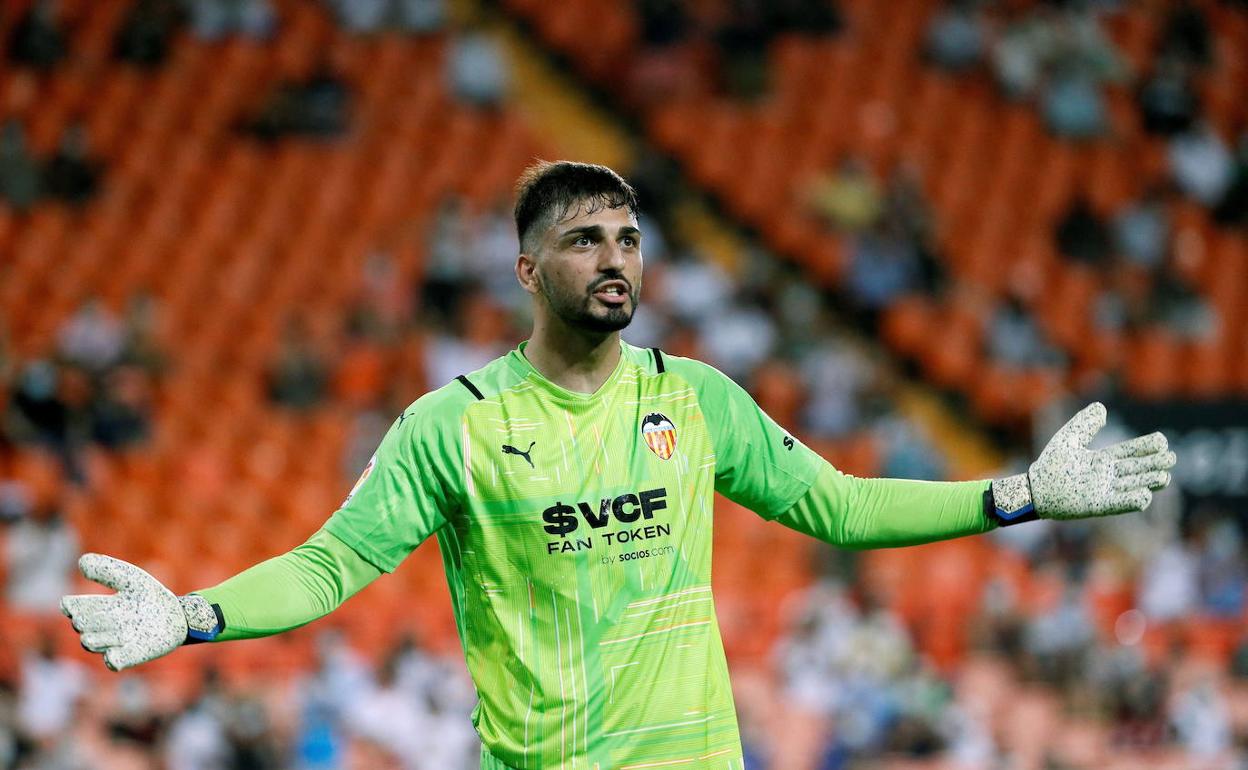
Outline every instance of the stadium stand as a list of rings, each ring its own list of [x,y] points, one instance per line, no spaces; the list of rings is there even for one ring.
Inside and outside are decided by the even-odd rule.
[[[207,585],[301,541],[338,505],[361,463],[354,445],[374,437],[366,423],[437,385],[429,371],[448,339],[426,315],[443,266],[435,257],[440,229],[485,222],[527,161],[561,150],[514,102],[472,107],[449,93],[445,65],[459,22],[433,34],[348,33],[320,3],[274,1],[275,32],[204,39],[181,27],[154,68],[116,60],[115,35],[135,5],[125,0],[60,0],[56,12],[67,54],[48,70],[28,65],[0,68],[1,117],[22,127],[30,154],[48,157],[69,128],[80,124],[102,173],[98,193],[83,206],[43,199],[26,211],[0,203],[0,402],[11,414],[30,364],[51,357],[93,298],[108,317],[144,324],[153,355],[137,367],[151,387],[147,437],[112,448],[100,440],[49,456],[5,427],[0,477],[58,501],[82,549],[123,555],[181,590]],[[1098,329],[1095,308],[1113,275],[1060,254],[1053,233],[1081,192],[1102,218],[1118,213],[1169,176],[1166,141],[1145,131],[1128,83],[1105,85],[1110,134],[1085,142],[1051,137],[1037,108],[1005,100],[983,71],[945,73],[921,56],[927,25],[942,3],[842,1],[838,32],[783,34],[768,42],[765,95],[722,95],[725,64],[705,40],[647,48],[641,12],[622,0],[503,0],[485,13],[519,21],[531,40],[571,66],[646,155],[658,151],[676,160],[681,180],[714,199],[719,212],[804,272],[764,284],[769,297],[806,283],[848,300],[855,240],[814,213],[809,192],[817,174],[852,154],[881,180],[918,158],[923,195],[934,215],[940,281],[854,315],[930,384],[964,396],[973,420],[1016,427],[1062,394],[1097,394],[1108,378],[1136,397],[1248,394],[1248,237],[1179,193],[1165,196],[1178,271],[1217,314],[1213,333],[1191,339],[1154,322],[1118,332]],[[1133,552],[1129,537],[1041,530],[1028,542],[982,538],[845,559],[721,499],[715,538],[717,600],[751,758],[760,767],[845,767],[851,756],[889,756],[874,766],[907,770],[951,768],[950,752],[989,768],[1010,755],[1022,766],[1119,767],[1223,767],[1247,733],[1242,544],[1227,556],[1216,544],[1239,534],[1202,519],[1183,533],[1134,533],[1154,546]],[[439,656],[458,650],[438,554],[426,544],[391,578],[377,582],[320,625],[269,640],[183,650],[141,670],[165,715],[186,715],[203,692],[256,693],[290,745],[302,686],[336,654],[314,630],[332,626],[370,663],[386,660],[408,634]],[[838,468],[864,476],[888,472],[926,442],[913,429],[885,438],[895,403],[833,432],[806,423],[814,377],[778,351],[745,375],[762,405],[791,419]],[[1200,102],[1225,140],[1248,123],[1248,16],[1232,4],[1203,1],[1217,56],[1199,76]],[[349,124],[338,136],[260,136],[248,128],[286,85],[313,83],[327,68],[350,95]],[[59,660],[84,660],[66,623],[5,600],[0,605],[0,681],[21,682],[45,634],[54,634]],[[1059,358],[1040,365],[994,361],[990,346],[995,314],[1014,297]],[[1104,17],[1104,31],[1134,72],[1148,72],[1160,29],[1156,12],[1128,6]],[[1148,589],[1197,573],[1202,587],[1170,616],[1135,633],[1133,611],[1150,609]],[[489,295],[462,337],[488,348],[514,336],[505,301]],[[303,402],[273,385],[284,362],[322,384]],[[702,353],[709,337],[672,320],[663,343],[677,353]],[[387,333],[356,333],[348,322],[374,305],[394,314]],[[835,359],[870,371],[855,391],[888,391],[871,352]],[[93,673],[97,713],[124,702],[125,685]],[[666,219],[661,226],[674,251],[711,251]],[[0,39],[7,42],[32,2],[5,4]],[[1078,654],[1097,661],[1091,693],[1067,669]],[[382,766],[381,750],[357,733],[358,766]],[[897,651],[879,670],[864,665],[865,649]],[[691,269],[675,258],[656,264],[656,278]],[[157,767],[155,742],[125,761]],[[1206,581],[1228,576],[1230,598],[1218,601]],[[1066,631],[1083,647],[1043,647]],[[748,264],[727,275],[745,283]]]
[[[1095,302],[1109,278],[1064,260],[1050,236],[1072,198],[1085,191],[1097,211],[1111,216],[1154,185],[1163,184],[1168,173],[1165,140],[1145,132],[1128,83],[1106,87],[1110,125],[1105,137],[1079,143],[1050,135],[1034,107],[1010,102],[979,75],[945,73],[922,56],[926,23],[939,3],[918,0],[884,8],[867,0],[842,3],[847,31],[838,35],[779,33],[767,49],[770,83],[765,97],[746,101],[721,94],[707,70],[706,39],[646,48],[640,36],[645,14],[632,4],[576,2],[556,6],[523,0],[502,3],[595,85],[617,97],[620,81],[637,83],[629,103],[654,145],[677,159],[692,179],[778,253],[798,263],[825,286],[842,286],[853,239],[826,226],[805,202],[812,179],[850,150],[884,180],[901,164],[918,162],[927,198],[941,224],[937,240],[952,286],[940,295],[909,293],[888,303],[879,317],[879,331],[897,354],[913,359],[927,378],[966,396],[978,416],[992,423],[1018,422],[1070,389],[1083,390],[1110,375],[1121,378],[1126,392],[1143,396],[1244,393],[1243,291],[1248,277],[1248,241],[1241,232],[1215,227],[1209,209],[1174,197],[1167,202],[1182,251],[1178,269],[1216,309],[1217,327],[1198,340],[1179,339],[1156,323],[1125,331],[1098,329]],[[1198,86],[1210,123],[1228,140],[1248,119],[1241,98],[1247,75],[1239,53],[1248,41],[1242,13],[1226,4],[1206,3],[1220,64],[1200,76]],[[1063,351],[1070,364],[1016,367],[995,362],[980,341],[995,308],[1009,291],[1019,291],[1043,332]],[[1157,14],[1145,8],[1124,8],[1106,22],[1106,32],[1136,73],[1146,72],[1159,34]],[[647,99],[646,70],[662,60],[692,85]],[[605,32],[593,37],[575,34],[579,19],[591,13]],[[1173,380],[1147,375],[1172,370]],[[730,4],[709,4],[723,14]]]

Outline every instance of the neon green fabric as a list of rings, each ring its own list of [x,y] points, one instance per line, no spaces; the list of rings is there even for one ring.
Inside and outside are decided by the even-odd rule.
[[[221,607],[226,628],[214,641],[262,637],[302,626],[332,611],[383,573],[336,537],[322,528],[301,545],[286,553],[260,563],[211,588],[195,592]]]
[[[275,630],[319,617],[382,571],[391,571],[430,534],[438,540],[464,654],[480,699],[472,718],[484,744],[483,767],[622,766],[741,767],[742,756],[733,700],[711,593],[712,509],[715,490],[778,522],[846,546],[895,545],[983,530],[982,483],[938,484],[858,480],[840,473],[769,419],[739,386],[705,363],[655,353],[622,343],[620,365],[594,395],[569,392],[537,373],[519,348],[467,377],[482,397],[455,381],[418,399],[397,419],[347,499],[323,529],[370,564],[370,571],[340,552],[319,556],[311,574],[283,569],[268,590],[236,578],[202,594],[221,605],[229,634],[236,629]],[[350,580],[331,574],[352,569]]]
[[[842,473],[830,465],[825,465],[813,486],[792,508],[774,519],[779,523],[837,546],[854,549],[907,546],[985,532],[995,526],[984,511],[983,494],[990,481],[938,482],[889,479],[861,479]]]

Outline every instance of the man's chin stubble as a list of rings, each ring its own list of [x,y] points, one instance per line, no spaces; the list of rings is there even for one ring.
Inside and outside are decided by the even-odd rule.
[[[619,331],[627,327],[631,322],[634,312],[621,309],[609,309],[605,315],[601,316],[595,314],[586,306],[577,325],[587,330],[602,333],[609,333]]]

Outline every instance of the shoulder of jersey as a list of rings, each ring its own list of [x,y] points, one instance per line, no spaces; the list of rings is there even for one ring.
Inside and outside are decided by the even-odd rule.
[[[647,370],[656,374],[672,373],[679,377],[687,380],[693,385],[699,384],[708,377],[727,377],[723,373],[708,363],[696,359],[670,354],[657,348],[638,348],[629,346],[639,356],[638,361],[644,360]]]
[[[473,403],[493,396],[515,383],[517,378],[503,356],[495,359],[480,369],[461,375],[421,396],[406,408],[405,414],[420,413],[442,418],[457,417]]]

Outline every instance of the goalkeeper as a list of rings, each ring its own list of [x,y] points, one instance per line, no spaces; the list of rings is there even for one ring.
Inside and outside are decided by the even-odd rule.
[[[1096,451],[1086,448],[1107,417],[1099,402],[1084,408],[1059,431],[1025,474],[994,480],[949,483],[855,478],[841,473],[766,416],[736,383],[704,363],[626,344],[619,338],[638,306],[642,282],[642,242],[634,190],[612,171],[599,165],[541,162],[527,169],[517,186],[518,280],[532,298],[534,321],[531,338],[504,356],[417,399],[395,421],[346,501],[307,542],[219,584],[179,597],[134,565],[96,553],[81,557],[82,573],[117,593],[65,597],[62,605],[86,647],[116,671],[157,658],[186,643],[227,641],[280,633],[319,618],[398,564],[431,534],[438,539],[462,646],[479,698],[471,718],[481,738],[483,768],[743,767],[743,759],[728,674],[711,594],[712,503],[715,490],[770,519],[840,547],[863,548],[902,546],[967,535],[1038,518],[1073,519],[1141,511],[1168,481],[1175,458],[1158,432]]]

